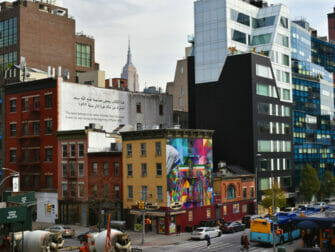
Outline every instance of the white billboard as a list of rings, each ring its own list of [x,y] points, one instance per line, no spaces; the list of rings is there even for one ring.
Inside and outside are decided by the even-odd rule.
[[[83,129],[91,123],[94,123],[102,125],[104,130],[111,131],[117,128],[121,124],[127,125],[129,121],[128,115],[129,113],[129,104],[127,92],[117,90],[101,88],[86,85],[64,82],[59,78],[58,98],[59,102],[58,106],[59,112],[58,117],[59,121],[58,130],[70,130]]]

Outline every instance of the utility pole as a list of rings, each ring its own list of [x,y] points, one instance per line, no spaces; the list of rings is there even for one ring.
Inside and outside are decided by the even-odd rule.
[[[272,206],[273,222],[273,252],[276,252],[276,238],[274,222],[275,221],[275,217],[274,210],[275,212],[274,196],[274,176],[272,176]]]

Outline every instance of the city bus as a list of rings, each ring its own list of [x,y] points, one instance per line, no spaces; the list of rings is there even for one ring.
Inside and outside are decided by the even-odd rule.
[[[263,218],[259,219],[251,220],[250,227],[250,241],[252,241],[267,244],[273,244],[273,235],[275,231],[275,244],[282,244],[286,242],[291,241],[300,237],[300,229],[297,228],[296,224],[292,222],[292,218],[297,215],[294,213],[277,213],[274,221],[268,218]]]

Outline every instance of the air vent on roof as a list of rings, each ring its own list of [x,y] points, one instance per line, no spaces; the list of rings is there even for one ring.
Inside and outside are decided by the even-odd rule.
[[[56,15],[63,16],[66,14],[66,11],[62,9],[56,9],[52,10],[52,13]]]

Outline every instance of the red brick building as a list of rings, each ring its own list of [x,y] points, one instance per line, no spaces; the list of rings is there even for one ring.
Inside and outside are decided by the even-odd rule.
[[[0,39],[0,86],[9,81],[4,79],[4,72],[10,65],[23,63],[21,56],[25,58],[26,65],[31,68],[36,68],[47,72],[50,65],[52,74],[56,74],[59,65],[62,67],[63,72],[68,72],[70,81],[75,82],[77,72],[82,72],[91,71],[99,67],[95,62],[95,58],[94,39],[85,35],[76,33],[75,25],[75,21],[68,13],[68,9],[52,5],[45,2],[37,1],[23,1],[5,2],[0,2],[0,32],[2,35]],[[0,100],[1,112],[1,120],[4,124],[5,112],[7,109]],[[0,167],[5,163],[5,156],[4,152],[0,150]],[[0,145],[4,151],[4,144],[1,137],[5,135],[4,126],[0,134]],[[1,99],[4,100],[4,95],[1,91]]]
[[[217,215],[217,218],[221,218],[227,221],[232,221],[241,220],[245,215],[249,215],[254,214],[255,210],[255,176],[238,166],[229,165],[221,169],[221,175],[214,177],[214,190],[217,195],[215,199]]]
[[[111,214],[111,220],[121,220],[122,216],[122,164],[121,141],[120,136],[115,134],[107,134],[105,131],[92,127],[85,130],[57,131],[58,143],[58,152],[60,155],[58,162],[58,184],[59,214],[59,218],[62,223],[79,223],[82,225],[95,225],[98,223],[104,227],[108,220],[108,214]]]
[[[19,83],[6,85],[5,89],[6,95],[5,103],[7,108],[5,129],[6,129],[5,139],[6,147],[6,160],[5,167],[19,171],[21,176],[21,190],[28,190],[50,192],[55,192],[57,188],[57,166],[58,154],[56,150],[57,139],[55,133],[58,125],[57,110],[57,80],[49,78],[32,82]]]

